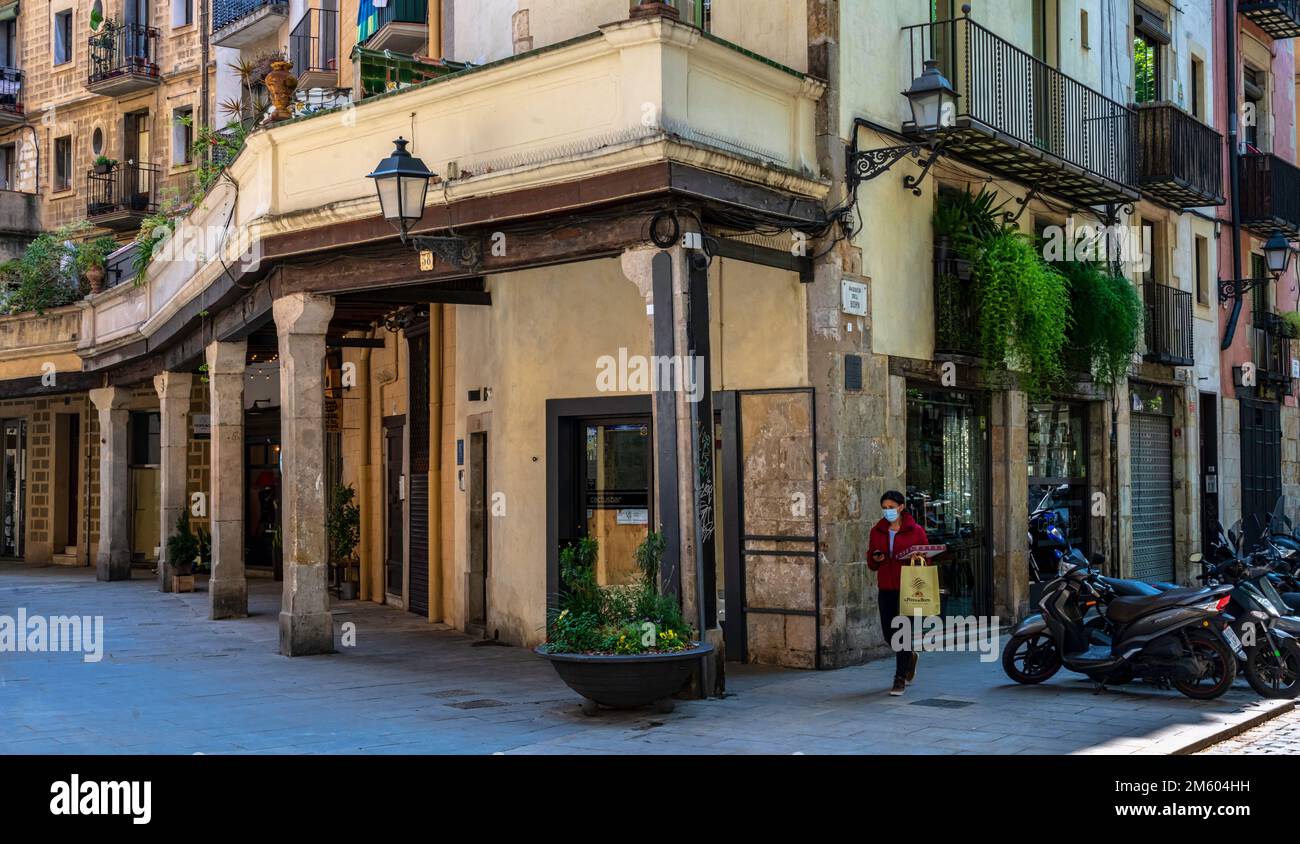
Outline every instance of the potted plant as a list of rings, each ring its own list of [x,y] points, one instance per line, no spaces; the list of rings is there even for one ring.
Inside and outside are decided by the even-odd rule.
[[[1001,229],[1003,225],[1003,203],[996,203],[996,193],[986,189],[975,195],[968,190],[940,192],[933,216],[935,238],[934,245],[936,265],[941,271],[951,273],[958,281],[965,282],[971,279],[974,253],[981,242]]]
[[[172,581],[172,592],[194,592],[193,566],[199,557],[200,545],[198,538],[191,532],[189,510],[183,507],[176,522],[175,531],[168,539],[166,545],[167,560],[174,570]]]
[[[582,712],[593,716],[601,705],[613,708],[634,708],[652,704],[663,714],[675,708],[672,697],[689,680],[693,668],[714,649],[712,645],[695,641],[676,597],[662,593],[659,584],[659,565],[665,542],[660,534],[651,533],[635,552],[640,575],[638,582],[630,585],[603,587],[597,583],[595,565],[598,543],[586,537],[560,551],[560,573],[565,589],[549,619],[546,643],[535,650],[550,661],[562,680],[583,698]]]
[[[108,256],[118,249],[117,242],[107,235],[82,242],[75,247],[75,268],[86,281],[91,295],[101,292],[106,274],[106,263]]]
[[[195,531],[198,548],[198,552],[195,570],[196,573],[211,573],[211,535],[209,531],[199,526]]]
[[[93,167],[96,174],[108,174],[118,163],[118,161],[101,154],[94,161]]]
[[[356,600],[359,576],[354,578],[354,571],[359,569],[356,553],[360,538],[360,510],[355,501],[355,489],[350,485],[337,485],[334,491],[327,516],[327,533],[330,563],[339,573],[339,597],[344,600]]]

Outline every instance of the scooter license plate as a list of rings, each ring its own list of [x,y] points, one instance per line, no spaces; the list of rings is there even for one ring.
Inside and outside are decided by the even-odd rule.
[[[1245,653],[1240,640],[1236,633],[1229,627],[1224,627],[1223,634],[1225,639],[1237,655],[1241,658],[1245,658]]]

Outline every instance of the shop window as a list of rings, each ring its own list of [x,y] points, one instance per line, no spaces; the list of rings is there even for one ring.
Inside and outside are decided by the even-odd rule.
[[[1087,552],[1088,461],[1086,405],[1081,403],[1052,402],[1032,405],[1027,424],[1028,443],[1029,513],[1043,509],[1053,514],[1052,519],[1071,546]],[[1043,574],[1050,576],[1057,571],[1057,554],[1066,550],[1057,541],[1043,534],[1033,534],[1030,551],[1035,564]]]
[[[909,510],[926,531],[931,542],[949,546],[940,569],[943,615],[966,615],[988,613],[992,605],[992,574],[988,544],[988,497],[990,486],[989,435],[986,402],[984,395],[923,387],[908,389],[906,489]]]

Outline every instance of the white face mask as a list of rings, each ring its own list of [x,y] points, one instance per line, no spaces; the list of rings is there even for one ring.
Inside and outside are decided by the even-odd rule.
[[[894,508],[886,508],[882,510],[883,518],[891,523],[895,521],[899,518],[899,510]]]

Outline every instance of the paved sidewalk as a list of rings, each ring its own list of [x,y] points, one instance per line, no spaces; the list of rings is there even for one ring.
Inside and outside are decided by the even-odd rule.
[[[1225,731],[1240,730],[1288,704],[1259,701],[1244,684],[1216,702],[1201,703],[1139,684],[1094,695],[1090,683],[1063,672],[1042,687],[1018,687],[1005,677],[998,662],[980,662],[977,654],[923,654],[917,681],[901,699],[888,696],[892,659],[838,671],[814,672],[731,665],[726,699],[680,702],[675,713],[605,712],[592,719],[580,714],[577,700],[545,661],[522,648],[476,645],[465,635],[425,624],[410,614],[367,603],[347,602],[335,606],[336,623],[354,622],[358,644],[335,655],[289,659],[277,655],[279,583],[251,580],[249,620],[208,622],[206,594],[159,594],[150,580],[97,584],[90,570],[0,564],[0,615],[104,615],[105,654],[99,663],[84,663],[80,654],[0,653],[0,753],[522,753],[531,754],[646,753],[918,753],[1166,753],[1201,747]]]

